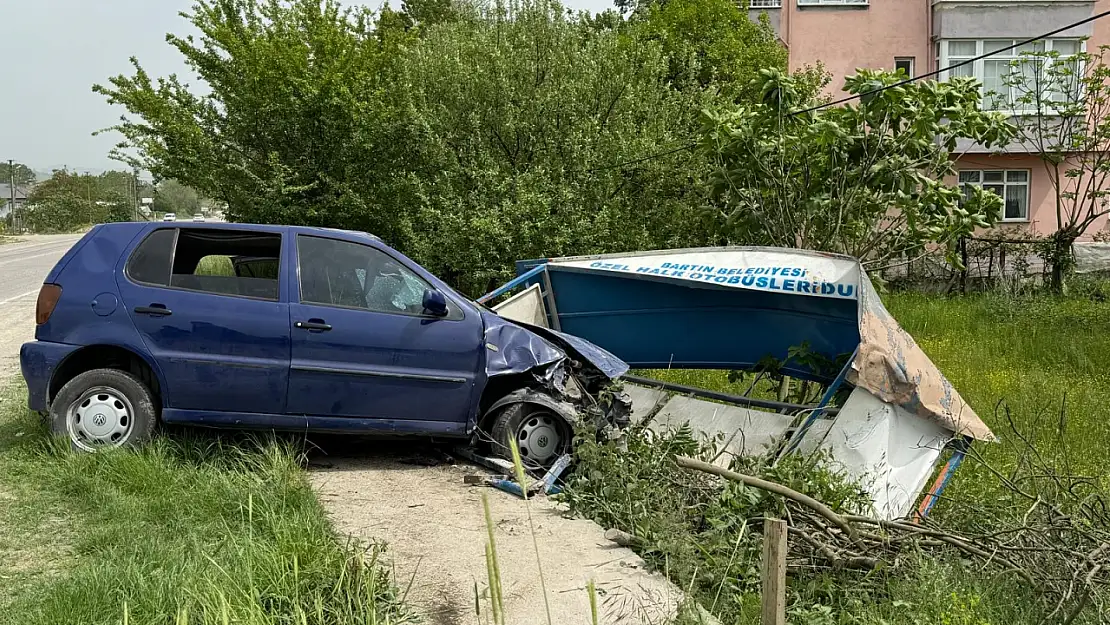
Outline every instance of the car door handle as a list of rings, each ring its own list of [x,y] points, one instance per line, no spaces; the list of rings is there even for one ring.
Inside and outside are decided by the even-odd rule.
[[[321,320],[311,320],[304,322],[300,321],[294,322],[294,327],[312,331],[329,331],[333,328],[331,325],[326,323]]]
[[[149,306],[142,306],[134,308],[134,312],[138,314],[145,314],[159,316],[167,316],[172,315],[172,311],[160,304],[152,304]]]

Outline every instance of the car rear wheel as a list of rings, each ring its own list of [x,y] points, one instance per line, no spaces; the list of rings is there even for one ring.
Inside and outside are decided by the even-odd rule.
[[[96,369],[79,374],[64,385],[52,402],[50,416],[52,430],[57,435],[66,437],[74,449],[87,452],[93,452],[107,448],[139,446],[149,440],[155,428],[156,415],[152,393],[139,379],[129,373],[114,369]]]
[[[571,449],[572,433],[566,422],[551,409],[534,404],[519,403],[508,406],[499,413],[494,422],[491,433],[494,443],[494,455],[511,460],[510,441],[515,440],[523,463],[527,469],[534,470],[547,468]]]

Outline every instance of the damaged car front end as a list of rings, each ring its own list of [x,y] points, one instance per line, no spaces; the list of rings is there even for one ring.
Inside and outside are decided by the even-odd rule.
[[[479,406],[479,416],[473,442],[496,457],[511,458],[510,441],[516,442],[523,464],[533,470],[545,468],[570,451],[575,430],[584,425],[604,435],[628,426],[632,402],[616,381],[630,368],[621,359],[587,341],[549,329],[509,320],[487,310],[482,310],[485,332],[487,386]]]

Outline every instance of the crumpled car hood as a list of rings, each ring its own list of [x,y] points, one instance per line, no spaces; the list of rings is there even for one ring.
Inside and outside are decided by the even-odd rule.
[[[557,331],[512,321],[486,310],[481,310],[485,327],[486,359],[486,373],[488,377],[522,373],[540,366],[548,365],[568,356],[588,362],[610,379],[615,379],[627,372],[629,367],[625,362],[603,349],[583,339]]]

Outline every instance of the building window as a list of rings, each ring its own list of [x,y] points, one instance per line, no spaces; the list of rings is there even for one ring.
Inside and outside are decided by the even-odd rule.
[[[853,6],[866,6],[869,4],[869,0],[797,0],[797,6],[842,6],[846,5]]]
[[[958,173],[960,186],[964,188],[965,196],[970,195],[970,187],[981,187],[1003,198],[1004,204],[1002,217],[1003,221],[1029,221],[1029,170],[962,170]]]
[[[781,8],[781,0],[750,0],[749,8],[753,9],[766,8]]]
[[[905,73],[907,77],[914,77],[914,57],[896,57],[894,65],[895,71],[901,71]]]
[[[1077,98],[1080,72],[1079,60],[1074,56],[1084,49],[1080,39],[1049,39],[1011,48],[1020,40],[1004,39],[984,40],[948,40],[939,45],[939,64],[942,69],[985,54],[991,56],[945,71],[941,77],[945,80],[953,76],[973,76],[982,82],[983,108],[989,110],[1020,112],[1037,109],[1037,97],[1032,97],[1039,92],[1041,101],[1073,101]],[[1061,70],[1067,65],[1070,71],[1046,71],[1046,58],[1039,54],[1047,51],[1055,52],[1060,56],[1052,61]]]

